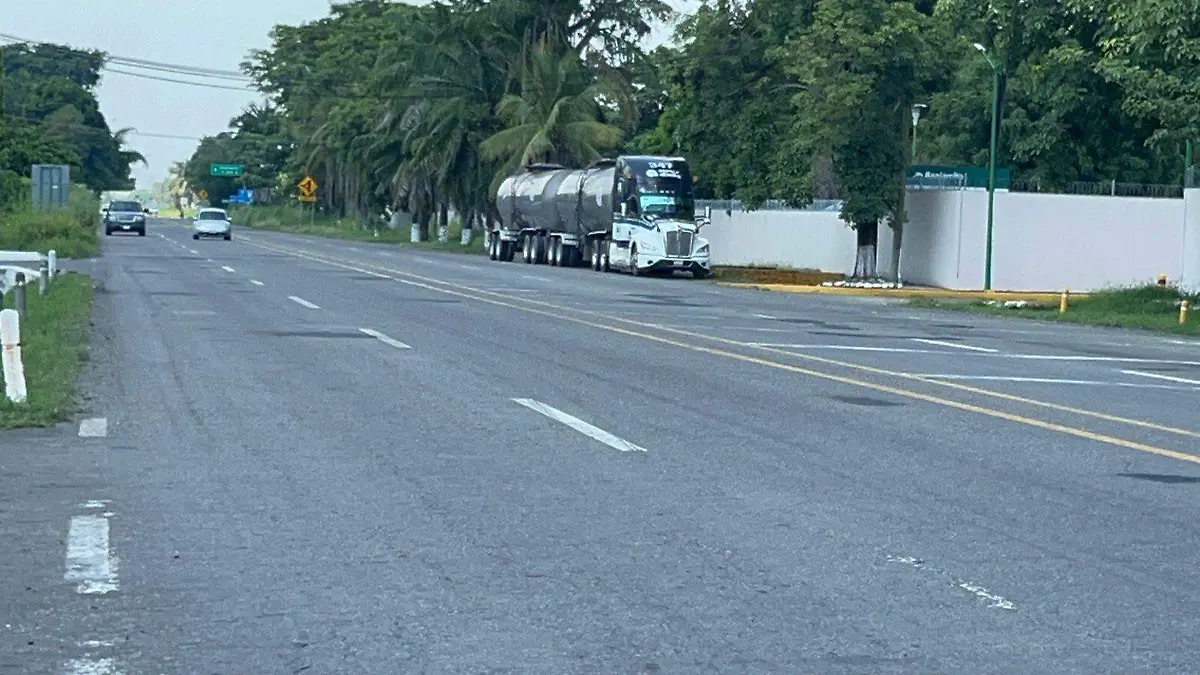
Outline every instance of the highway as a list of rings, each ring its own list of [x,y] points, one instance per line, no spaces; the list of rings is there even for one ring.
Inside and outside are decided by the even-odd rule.
[[[233,241],[194,241],[181,221],[152,221],[146,237],[109,237],[91,268],[98,288],[85,420],[69,427],[0,436],[0,598],[0,673],[1185,673],[1200,659],[1200,342],[1140,333],[911,309],[876,299],[755,291],[692,280],[651,278],[490,261],[482,257],[235,229]]]

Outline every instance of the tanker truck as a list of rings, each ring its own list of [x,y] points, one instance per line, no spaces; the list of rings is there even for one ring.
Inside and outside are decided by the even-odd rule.
[[[586,262],[595,271],[625,271],[637,276],[649,272],[689,271],[696,278],[708,277],[710,256],[708,240],[697,236],[701,228],[711,223],[711,208],[698,218],[695,212],[691,174],[684,157],[624,156],[598,161],[582,169],[571,169],[555,164],[531,164],[502,181],[495,198],[500,222],[487,241],[491,260],[512,261],[519,251],[525,263],[558,266],[582,266]]]

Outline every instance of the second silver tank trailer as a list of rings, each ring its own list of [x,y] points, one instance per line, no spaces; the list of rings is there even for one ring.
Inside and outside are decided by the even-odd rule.
[[[512,261],[519,252],[526,263],[578,267],[586,262],[596,271],[620,270],[636,275],[650,271],[687,271],[699,279],[709,274],[709,241],[697,235],[702,227],[711,223],[711,209],[707,208],[702,216],[696,216],[691,174],[685,159],[678,157],[646,156],[625,156],[596,162],[581,170],[550,164],[533,164],[506,178],[496,192],[496,205],[501,220],[488,243],[490,259]]]

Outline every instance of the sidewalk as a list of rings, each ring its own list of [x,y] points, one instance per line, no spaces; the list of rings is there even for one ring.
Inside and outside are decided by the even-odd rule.
[[[837,287],[814,285],[744,283],[727,282],[717,282],[724,286],[782,292],[859,296],[873,296],[903,298],[926,297],[983,301],[988,300],[1042,302],[1058,302],[1061,292],[980,291],[961,291],[924,287],[916,287],[895,289],[879,288]],[[1072,293],[1071,298],[1088,297],[1086,293]]]

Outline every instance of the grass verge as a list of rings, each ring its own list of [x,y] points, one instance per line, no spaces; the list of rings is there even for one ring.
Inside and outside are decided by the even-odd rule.
[[[343,219],[320,215],[314,218],[311,212],[302,212],[294,207],[243,206],[229,208],[234,225],[254,229],[333,238],[354,241],[399,244],[425,249],[476,254],[486,253],[479,235],[475,237],[471,245],[465,247],[460,244],[461,228],[457,220],[452,220],[449,226],[449,241],[444,244],[437,241],[419,242],[410,242],[410,228],[406,225],[395,230],[382,227],[374,229],[353,218]]]
[[[20,323],[22,359],[27,387],[27,403],[15,404],[0,396],[0,428],[44,427],[68,420],[78,409],[76,382],[82,366],[86,359],[93,291],[91,279],[86,275],[67,273],[53,281],[49,292],[44,296],[38,295],[36,285],[32,286],[27,297],[27,313]],[[5,297],[5,307],[12,307],[12,293]]]
[[[44,254],[53,249],[60,258],[72,258],[77,259],[91,257],[98,253],[99,200],[85,189],[76,187],[71,192],[68,208],[35,210],[27,204],[16,210],[0,214],[0,249],[9,250],[36,251]]]
[[[918,297],[908,301],[909,306],[968,311],[1003,316],[1101,326],[1129,328],[1179,334],[1200,335],[1200,294],[1182,296],[1177,288],[1146,285],[1137,287],[1091,292],[1088,297],[1069,300],[1066,314],[1060,314],[1058,303],[1012,303],[1011,307],[1000,301],[969,301]],[[1186,297],[1192,310],[1185,324],[1179,324],[1179,301]]]
[[[714,280],[732,283],[781,284],[811,286],[818,286],[827,281],[838,281],[846,279],[844,274],[824,272],[818,270],[802,269],[716,266],[712,268]]]

